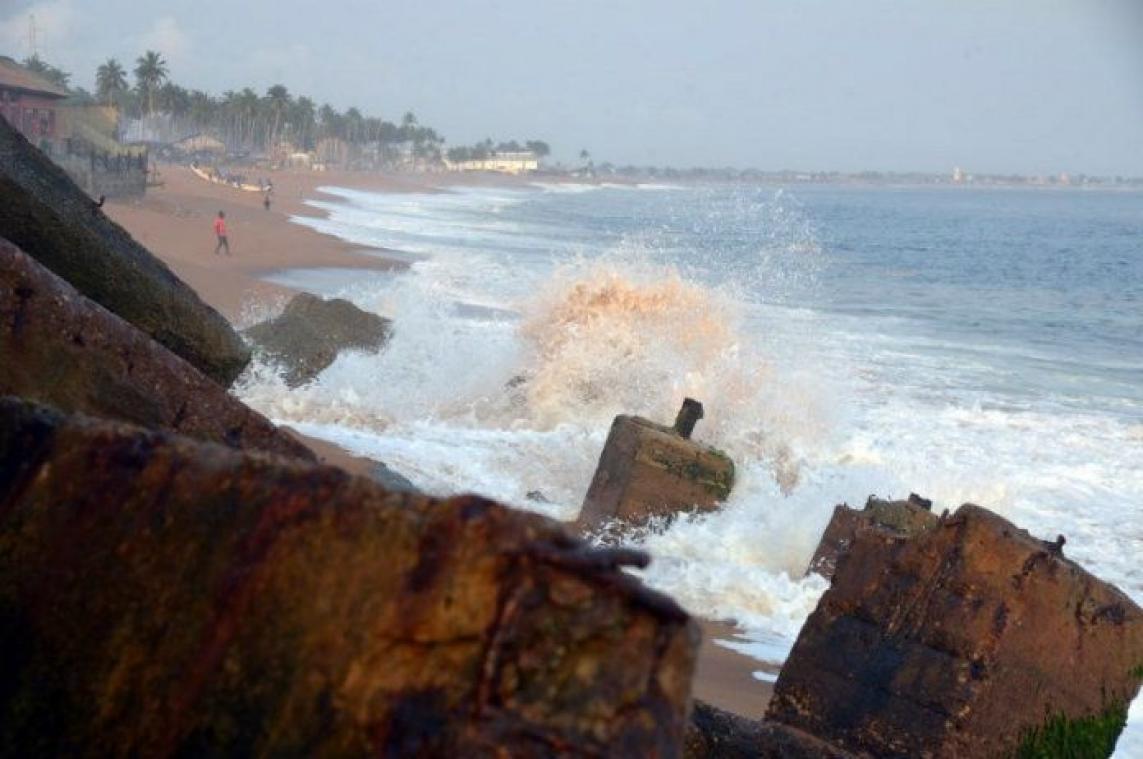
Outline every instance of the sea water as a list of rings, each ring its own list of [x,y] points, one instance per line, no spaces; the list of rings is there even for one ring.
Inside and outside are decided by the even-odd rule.
[[[437,193],[387,194],[325,188],[328,199],[310,202],[327,216],[293,220],[359,245],[399,250],[411,267],[398,275],[322,269],[278,273],[276,281],[329,296],[341,296],[394,320],[395,336],[380,355],[344,354],[310,386],[290,391],[265,366],[243,384],[243,397],[275,419],[385,462],[431,493],[476,492],[562,520],[576,516],[614,414],[633,412],[668,424],[686,395],[703,401],[706,411],[694,437],[727,451],[738,464],[739,480],[726,507],[711,515],[678,519],[631,538],[654,557],[643,578],[701,616],[734,620],[748,632],[747,651],[775,670],[827,584],[803,572],[836,503],[861,506],[869,495],[903,498],[913,491],[933,500],[936,513],[970,501],[988,507],[1044,539],[1067,536],[1066,554],[1143,603],[1143,194],[1101,191],[946,188],[900,188],[534,184],[529,186],[463,187]],[[1134,725],[1121,742],[1120,755],[1143,751]]]

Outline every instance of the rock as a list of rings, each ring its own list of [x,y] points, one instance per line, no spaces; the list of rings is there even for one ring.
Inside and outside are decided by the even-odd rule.
[[[3,655],[0,724],[6,752],[18,755],[404,756],[679,755],[698,640],[698,627],[673,601],[644,587],[621,566],[647,560],[638,552],[592,549],[549,520],[469,496],[442,500],[388,493],[374,482],[335,469],[245,453],[164,433],[58,414],[5,399],[0,402],[0,645]]]
[[[684,759],[706,759],[716,757],[720,759],[851,759],[854,755],[835,748],[793,728],[767,721],[755,721],[733,714],[696,700],[693,706],[691,718],[684,737]]]
[[[92,300],[144,332],[223,386],[229,386],[249,361],[249,350],[223,317],[207,305],[162,263],[107,217],[67,175],[0,118],[0,237],[6,238]]]
[[[421,491],[406,477],[382,462],[377,462],[368,475],[389,492],[419,494]]]
[[[17,395],[72,412],[76,411],[174,431],[186,435],[231,446],[312,459],[310,451],[233,397],[198,370],[125,321],[80,295],[67,283],[4,240],[0,239],[0,395]]]
[[[1098,579],[1060,553],[992,512],[968,503],[933,527],[907,539],[879,530],[858,530],[849,552],[802,631],[778,679],[767,716],[850,750],[880,756],[1108,756],[1143,677],[1143,611],[1118,589]]]
[[[333,362],[340,351],[350,349],[378,351],[385,343],[390,333],[390,320],[361,310],[348,301],[341,299],[324,300],[308,293],[300,293],[293,298],[280,316],[247,329],[243,332],[270,360],[282,367],[288,386],[295,387],[310,381]]]
[[[619,520],[630,525],[641,525],[654,516],[671,516],[684,511],[716,509],[728,496],[733,486],[735,474],[734,464],[724,453],[682,437],[675,430],[638,417],[622,415],[615,418],[577,522],[580,529],[591,530],[611,520]]]
[[[931,501],[911,493],[907,501],[886,501],[870,496],[863,510],[850,509],[845,503],[837,505],[805,574],[815,572],[828,579],[832,577],[839,560],[847,553],[855,538],[857,532],[865,530],[879,530],[890,535],[909,537],[933,526],[938,522],[937,516],[931,513]]]

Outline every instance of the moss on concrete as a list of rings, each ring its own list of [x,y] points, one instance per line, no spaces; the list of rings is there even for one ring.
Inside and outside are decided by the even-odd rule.
[[[1110,706],[1100,714],[1080,719],[1070,719],[1062,715],[1051,718],[1038,728],[1028,732],[1013,755],[1014,759],[1104,759],[1113,753],[1116,742],[1126,723],[1127,709],[1124,704]]]

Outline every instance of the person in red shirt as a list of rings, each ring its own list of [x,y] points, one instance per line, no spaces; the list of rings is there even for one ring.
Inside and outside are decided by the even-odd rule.
[[[215,254],[220,254],[220,250],[225,249],[226,255],[231,255],[227,237],[227,231],[224,212],[220,210],[217,217],[214,222],[214,228],[217,238],[217,242]]]

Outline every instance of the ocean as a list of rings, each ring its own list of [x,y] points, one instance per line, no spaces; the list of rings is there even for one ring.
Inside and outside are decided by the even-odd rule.
[[[703,617],[736,620],[749,641],[735,644],[760,660],[758,677],[772,679],[827,583],[803,572],[836,503],[861,507],[869,495],[903,498],[914,492],[933,500],[936,512],[971,501],[994,510],[1043,539],[1067,536],[1065,554],[1143,602],[1143,193],[1080,190],[710,185],[536,185],[459,187],[436,194],[371,193],[335,188],[314,205],[326,218],[297,217],[293,221],[411,262],[408,271],[393,274],[329,269],[279,271],[272,280],[327,296],[339,296],[394,319],[395,335],[382,354],[344,354],[311,385],[291,392],[264,366],[247,378],[240,394],[271,418],[386,463],[431,493],[475,492],[560,519],[575,518],[614,415],[634,412],[669,424],[686,395],[702,401],[707,412],[694,437],[727,451],[738,464],[739,480],[727,505],[717,513],[656,526],[632,539],[654,557],[643,578]],[[1143,754],[1142,716],[1135,713],[1118,755]]]

